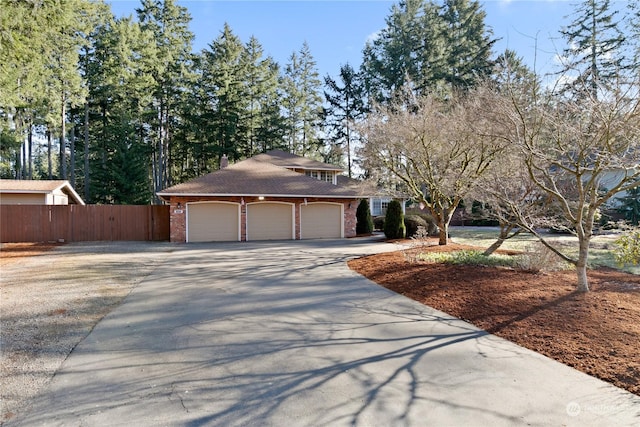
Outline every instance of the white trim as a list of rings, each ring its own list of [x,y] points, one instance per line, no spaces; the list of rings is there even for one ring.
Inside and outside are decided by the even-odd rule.
[[[249,205],[268,204],[282,204],[291,206],[292,234],[291,240],[295,240],[296,233],[295,220],[295,203],[278,201],[268,201],[264,200],[266,201],[261,201],[246,203],[246,220],[245,224],[246,230],[246,241],[250,241],[249,234]]]
[[[315,204],[319,204],[328,205],[326,204],[335,205],[340,205],[340,238],[344,238],[344,227],[345,221],[344,214],[345,216],[344,209],[344,204],[335,202],[310,202],[308,203],[300,203],[300,239],[303,240],[302,219],[302,207]]]
[[[195,202],[185,202],[185,241],[189,244],[189,205],[212,204],[222,204],[237,205],[238,217],[238,234],[237,241],[241,241],[241,207],[240,203],[225,201],[199,201]]]

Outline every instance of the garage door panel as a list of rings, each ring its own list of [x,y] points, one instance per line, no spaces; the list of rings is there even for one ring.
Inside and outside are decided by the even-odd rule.
[[[213,202],[211,203],[199,203],[187,205],[187,232],[188,234],[187,241],[192,242],[231,241],[239,241],[239,205],[234,203],[227,203]]]
[[[290,240],[294,238],[293,231],[293,210],[291,204],[277,203],[257,203],[247,205],[247,240]]]
[[[320,203],[314,203],[301,206],[301,239],[307,239],[330,238],[339,238],[343,237],[343,217],[342,208],[340,204]]]

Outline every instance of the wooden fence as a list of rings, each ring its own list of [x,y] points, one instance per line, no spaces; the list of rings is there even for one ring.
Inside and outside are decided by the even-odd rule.
[[[164,241],[170,239],[169,222],[169,206],[133,205],[58,205],[54,206],[38,205],[0,205],[0,242],[42,242],[63,241],[67,242],[86,241]]]

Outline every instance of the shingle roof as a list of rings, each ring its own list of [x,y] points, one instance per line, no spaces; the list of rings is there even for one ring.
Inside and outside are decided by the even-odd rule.
[[[158,193],[159,196],[195,195],[219,196],[223,195],[260,196],[278,196],[355,198],[358,194],[354,189],[337,186],[267,162],[263,155],[262,160],[251,158],[187,182],[170,187]]]
[[[80,204],[84,204],[83,200],[76,192],[70,184],[69,181],[63,180],[22,180],[0,179],[0,192],[5,193],[48,193],[59,190],[67,194],[74,203]]]
[[[311,170],[321,170],[344,171],[341,167],[317,161],[279,150],[273,150],[266,153],[256,155],[251,158],[257,161],[264,162],[287,168],[291,168]]]

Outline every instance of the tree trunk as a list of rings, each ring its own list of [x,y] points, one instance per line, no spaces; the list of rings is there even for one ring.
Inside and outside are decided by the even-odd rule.
[[[47,148],[48,170],[48,179],[51,180],[53,179],[52,162],[52,138],[51,133],[48,129],[46,133],[47,141]]]
[[[448,243],[448,224],[449,223],[445,222],[439,225],[440,230],[439,233],[439,245],[447,245]]]
[[[506,240],[504,237],[500,236],[491,246],[486,249],[483,253],[484,256],[489,256],[495,252],[505,241]]]
[[[90,179],[89,162],[89,104],[85,102],[84,131],[84,183],[84,198],[87,203],[90,199],[90,187],[89,183]]]
[[[71,186],[75,189],[75,159],[76,161],[75,152],[75,125],[72,125],[71,129],[70,138],[70,157],[69,174],[69,178]]]
[[[577,289],[578,292],[589,292],[589,286],[588,282],[586,265],[576,265],[576,269],[578,282]]]
[[[66,108],[65,101],[63,95],[62,101],[60,122],[61,126],[60,139],[60,159],[59,172],[62,179],[66,180],[67,178],[66,150],[66,142],[65,138],[66,128]]]
[[[579,242],[579,254],[576,266],[577,277],[578,281],[577,286],[577,291],[582,292],[589,292],[589,287],[587,275],[587,262],[589,250],[589,243],[590,239],[582,238]]]
[[[28,139],[28,178],[29,180],[33,179],[33,127],[31,123],[29,124]]]

